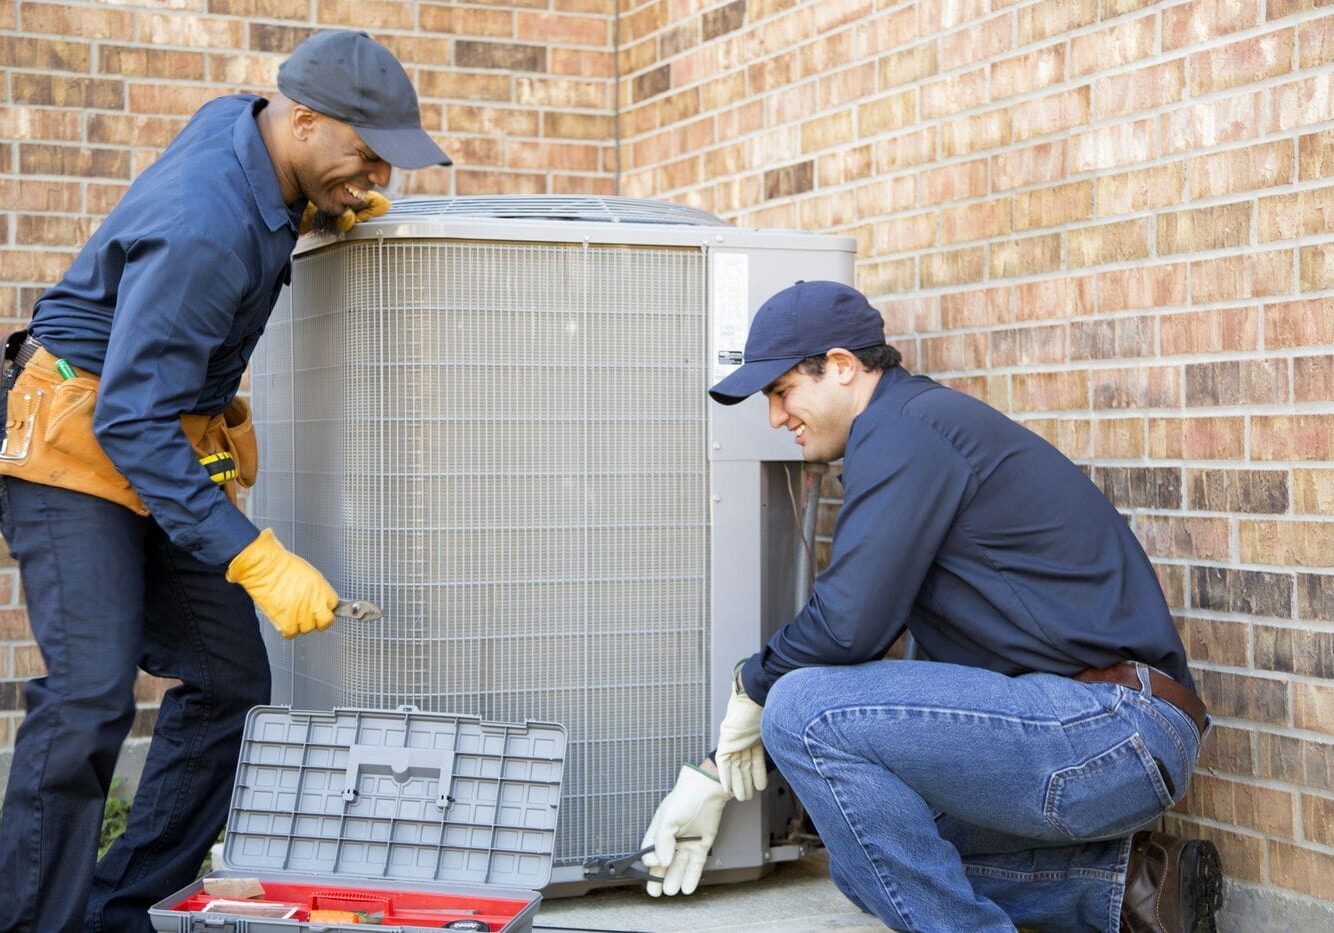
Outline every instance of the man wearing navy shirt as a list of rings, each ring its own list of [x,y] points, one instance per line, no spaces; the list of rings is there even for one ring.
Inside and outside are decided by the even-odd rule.
[[[834,282],[802,282],[775,295],[757,312],[747,339],[743,365],[709,392],[720,404],[734,404],[760,390],[768,397],[771,426],[790,431],[808,462],[843,461],[844,502],[835,526],[831,559],[800,614],[739,666],[713,763],[684,767],[676,786],[660,805],[643,843],[657,847],[645,860],[663,879],[650,894],[693,892],[728,798],[747,799],[767,785],[766,751],[808,810],[830,854],[833,879],[850,899],[899,931],[1051,929],[1195,930],[1207,928],[1221,901],[1221,867],[1213,844],[1143,831],[1185,794],[1208,721],[1152,566],[1123,518],[1079,469],[1049,444],[985,404],[900,368],[900,354],[884,341],[882,317],[858,291]],[[885,652],[907,629],[927,660],[884,660]]]
[[[190,881],[225,820],[245,714],[269,698],[269,673],[255,606],[288,638],[330,626],[338,596],[320,572],[252,524],[234,503],[234,484],[253,482],[256,460],[246,407],[234,401],[242,375],[285,281],[303,216],[318,230],[341,230],[389,208],[373,187],[388,184],[390,165],[413,168],[450,161],[421,128],[416,93],[395,56],[362,32],[339,30],[314,34],[282,64],[272,99],[237,94],[207,103],[105,219],[61,281],[39,298],[30,327],[7,343],[8,432],[0,457],[0,529],[19,563],[32,627],[48,672],[26,686],[27,715],[18,732],[0,826],[0,929],[48,932],[152,930],[145,909]],[[126,830],[95,867],[103,807],[119,750],[134,718],[136,667],[182,682],[165,695]]]

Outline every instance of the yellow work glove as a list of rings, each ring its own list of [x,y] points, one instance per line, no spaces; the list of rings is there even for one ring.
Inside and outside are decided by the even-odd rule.
[[[328,628],[334,620],[333,609],[338,602],[338,595],[323,576],[308,562],[286,550],[270,529],[266,529],[229,563],[226,573],[227,580],[241,585],[283,636],[290,639],[298,635]]]
[[[386,196],[374,191],[367,191],[365,204],[360,210],[347,209],[335,220],[338,233],[346,233],[356,224],[385,214],[391,208],[391,202]],[[299,225],[299,236],[313,231],[315,215],[319,212],[314,204],[308,202]]]

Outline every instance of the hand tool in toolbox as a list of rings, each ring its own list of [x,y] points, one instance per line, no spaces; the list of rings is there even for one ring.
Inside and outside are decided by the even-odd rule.
[[[247,718],[228,817],[223,856],[226,865],[149,908],[149,919],[158,933],[305,933],[391,926],[398,933],[436,933],[440,930],[529,933],[551,873],[566,742],[563,726],[543,722],[509,723],[431,712],[407,706],[394,710],[355,709],[295,710],[283,707],[254,707]],[[248,905],[235,894],[262,899],[263,904]]]
[[[598,857],[587,860],[583,866],[584,878],[588,880],[608,881],[629,878],[654,882],[662,882],[662,877],[651,873],[647,868],[635,865],[643,856],[654,850],[655,846],[650,845],[634,853],[617,858],[613,857]],[[684,836],[677,839],[678,843],[700,840],[700,836]]]

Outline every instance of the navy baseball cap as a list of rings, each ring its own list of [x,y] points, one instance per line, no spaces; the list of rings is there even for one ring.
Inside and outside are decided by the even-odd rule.
[[[852,351],[885,345],[884,320],[862,293],[847,285],[830,281],[801,281],[772,296],[760,308],[751,323],[743,354],[743,365],[709,390],[710,397],[721,404],[732,405],[765,388],[804,359],[823,354],[836,346]]]
[[[331,30],[319,32],[302,42],[278,68],[278,88],[289,99],[354,127],[362,139],[383,160],[396,167],[411,169],[437,164],[450,165],[452,161],[421,127],[417,94],[401,64],[388,49],[359,30]]]

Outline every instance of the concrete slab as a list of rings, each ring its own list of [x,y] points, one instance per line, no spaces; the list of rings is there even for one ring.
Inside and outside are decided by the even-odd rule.
[[[829,878],[827,852],[816,849],[797,861],[779,864],[767,877],[748,883],[702,887],[690,896],[650,898],[641,886],[604,889],[579,897],[544,901],[535,920],[535,933],[554,931],[605,931],[609,933],[697,933],[728,931],[735,933],[805,933],[816,930],[839,930],[845,933],[867,933],[886,930],[874,917],[859,910],[841,894]]]

